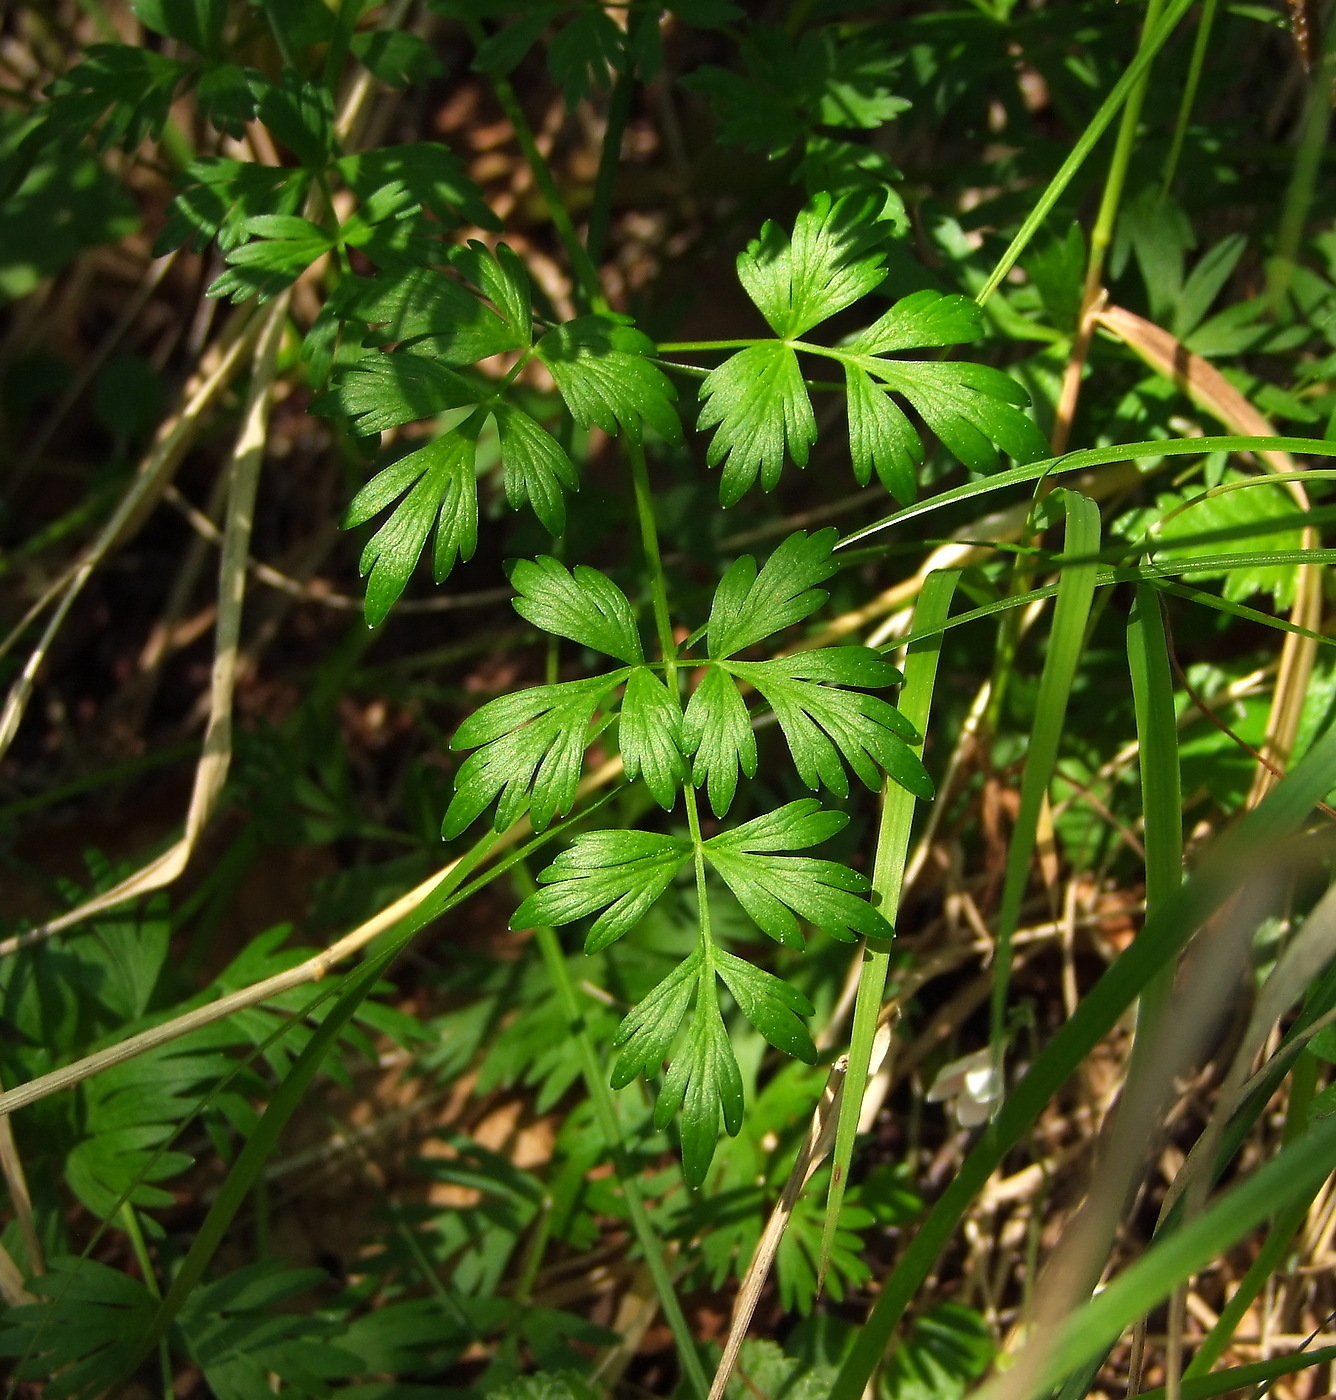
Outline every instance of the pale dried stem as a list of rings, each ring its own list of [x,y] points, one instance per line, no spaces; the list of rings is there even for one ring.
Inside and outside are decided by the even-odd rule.
[[[0,1119],[0,1164],[28,1259],[30,1273],[35,1277],[46,1272],[44,1253],[37,1230],[25,1171],[18,1151],[10,1121],[7,1116]]]

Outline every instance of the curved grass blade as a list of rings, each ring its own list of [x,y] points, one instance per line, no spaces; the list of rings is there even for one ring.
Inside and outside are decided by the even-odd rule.
[[[985,1131],[927,1216],[889,1277],[834,1382],[828,1400],[859,1400],[909,1306],[960,1222],[995,1168],[1031,1127],[1054,1094],[1156,974],[1227,899],[1253,864],[1296,833],[1313,809],[1336,784],[1336,731],[1335,727],[1318,740],[1291,772],[1211,850],[1197,873],[1148,919],[1140,937],[1113,963],[1045,1047],[1007,1099],[997,1119]],[[1080,1364],[1079,1358],[1067,1360],[1060,1375]],[[1326,1122],[1336,1132],[1336,1116]]]
[[[891,941],[865,937],[845,1076],[840,1105],[820,1253],[818,1292],[825,1280],[845,1193],[890,960]],[[956,572],[938,572],[927,576],[914,614],[922,635],[908,650],[898,708],[920,735],[926,735],[940,652],[940,638],[959,577]],[[874,894],[885,917],[893,927],[898,906],[916,798],[900,785],[887,781],[884,787],[872,881]]]
[[[847,548],[873,534],[944,507],[974,499],[1011,486],[1038,481],[1056,473],[1168,456],[1207,455],[1214,452],[1287,452],[1298,455],[1336,457],[1336,441],[1292,437],[1225,435],[1186,439],[1148,441],[1105,448],[1085,449],[1030,463],[965,484],[908,506],[852,533],[835,546],[836,550]]]
[[[1093,563],[1066,565],[1059,580],[1049,645],[1041,679],[1022,781],[1018,812],[1011,836],[997,923],[991,1010],[991,1045],[994,1068],[1001,1070],[1005,1017],[1013,952],[1012,946],[1036,843],[1042,805],[1050,784],[1063,731],[1072,684],[1084,645],[1086,630],[1097,581],[1097,569]],[[1065,554],[1069,557],[1096,554],[1100,540],[1100,516],[1097,502],[1076,492],[1063,493],[1066,517]]]

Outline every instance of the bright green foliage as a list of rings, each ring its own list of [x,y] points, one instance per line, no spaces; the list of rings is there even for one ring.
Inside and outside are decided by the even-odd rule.
[[[473,460],[480,421],[476,415],[458,429],[411,453],[372,479],[352,501],[344,518],[345,528],[365,523],[397,498],[403,497],[388,520],[368,542],[361,555],[360,572],[368,578],[365,615],[370,626],[382,622],[403,591],[434,526],[433,574],[438,582],[446,578],[456,558],[469,559],[476,545],[478,516]]]
[[[743,1111],[743,1084],[733,1049],[719,1009],[716,984],[712,974],[698,985],[695,1006],[685,1037],[674,1056],[657,1100],[654,1125],[663,1129],[680,1110],[680,1132],[684,1175],[690,1185],[702,1185],[714,1153],[721,1123],[733,1137],[741,1130]]]
[[[549,556],[541,556],[535,561],[518,561],[510,577],[518,596],[513,605],[517,613],[544,631],[593,648],[630,664],[643,661],[642,645],[631,606],[624,593],[602,573],[586,566],[577,566],[573,573]]]
[[[760,928],[779,942],[803,947],[798,917],[851,941],[857,933],[880,938],[891,938],[893,932],[881,914],[859,896],[871,888],[867,879],[835,862],[776,853],[803,849],[823,843],[848,823],[843,813],[822,812],[816,799],[801,799],[713,837],[703,844],[706,857]]]
[[[585,952],[598,952],[635,927],[692,856],[691,843],[679,837],[640,831],[611,830],[582,834],[538,877],[542,887],[522,903],[511,920],[513,928],[565,924],[601,909],[585,941]]]
[[[720,666],[710,666],[692,696],[684,716],[682,731],[684,750],[692,760],[692,783],[698,787],[706,787],[711,807],[716,816],[723,816],[729,810],[736,792],[739,770],[748,778],[755,778],[758,761],[758,750],[746,704],[729,674]]]
[[[673,808],[679,787],[687,774],[682,710],[677,698],[654,672],[645,667],[636,667],[627,684],[620,711],[618,743],[628,779],[642,778],[654,799],[667,811]]]
[[[884,359],[891,352],[949,346],[978,338],[983,329],[979,308],[964,297],[925,290],[903,298],[863,333],[833,349],[809,344],[798,338],[878,288],[885,277],[884,257],[890,231],[872,194],[851,194],[837,200],[821,192],[799,213],[790,237],[771,222],[738,258],[738,278],[779,339],[759,342],[724,361],[702,382],[700,429],[717,428],[707,456],[710,465],[723,465],[719,497],[726,506],[737,503],[758,477],[767,491],[777,484],[786,456],[804,467],[816,437],[815,418],[797,354],[800,349],[838,361],[844,368],[847,382],[850,450],[856,477],[865,485],[875,470],[886,488],[906,503],[914,496],[916,470],[925,456],[920,434],[890,394],[903,396],[952,454],[978,471],[997,466],[996,444],[1022,461],[1044,454],[1046,443],[1023,409],[1029,398],[1013,379],[990,367],[969,363]]]
[[[654,344],[623,317],[588,315],[554,328],[539,341],[535,353],[551,372],[574,420],[583,428],[596,427],[615,435],[620,427],[638,441],[644,424],[652,428],[659,436],[672,443],[681,441],[681,426],[672,404],[676,392],[664,373],[646,358],[654,352]]]
[[[839,533],[831,527],[809,536],[799,531],[788,537],[772,554],[758,573],[754,556],[742,556],[728,569],[715,592],[707,628],[709,654],[712,660],[723,660],[810,616],[824,602],[827,594],[816,586],[833,575],[838,567],[831,554]]]

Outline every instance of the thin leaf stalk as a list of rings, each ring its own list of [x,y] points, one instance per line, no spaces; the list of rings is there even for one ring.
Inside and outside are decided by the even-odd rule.
[[[681,1368],[698,1400],[708,1392],[708,1382],[659,1243],[659,1239],[640,1192],[635,1170],[630,1163],[607,1076],[590,1038],[558,936],[551,927],[537,927],[533,932],[579,1054],[586,1088],[626,1205],[634,1233],[652,1279],[661,1309],[675,1340]],[[522,861],[515,868],[516,882],[525,898],[534,892],[536,885]]]
[[[1194,41],[1193,49],[1168,154],[1165,161],[1160,194],[1162,202],[1172,189],[1202,74],[1218,6],[1218,0],[1204,0]]]

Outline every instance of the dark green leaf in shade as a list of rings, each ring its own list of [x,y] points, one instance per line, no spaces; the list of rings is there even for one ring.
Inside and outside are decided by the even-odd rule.
[[[674,1055],[657,1100],[654,1117],[656,1127],[663,1129],[681,1108],[680,1131],[684,1174],[689,1185],[697,1188],[703,1184],[717,1144],[721,1114],[726,1131],[735,1137],[743,1122],[744,1093],[741,1075],[720,1012],[714,973],[703,974],[698,981],[696,1002],[687,1034]]]
[[[500,229],[499,221],[484,201],[480,187],[467,176],[462,162],[445,146],[434,142],[416,142],[345,156],[338,161],[338,169],[350,188],[363,200],[390,182],[400,182],[416,200],[446,227],[467,223],[490,229]]]
[[[816,799],[803,799],[709,839],[703,844],[706,857],[760,928],[779,942],[801,948],[803,943],[798,917],[851,942],[858,934],[886,939],[894,934],[886,919],[861,896],[871,888],[867,878],[832,861],[777,853],[816,845],[847,823],[844,814],[821,812]]]
[[[498,431],[505,493],[509,504],[517,510],[526,500],[544,527],[554,536],[562,534],[565,527],[564,491],[576,491],[579,485],[577,469],[560,444],[527,413],[499,400],[491,406]]]
[[[875,791],[881,788],[883,771],[922,800],[933,798],[933,783],[910,746],[919,736],[894,706],[878,697],[836,687],[851,686],[879,688],[899,682],[900,674],[869,649],[855,646],[815,650],[765,662],[728,662],[729,672],[754,686],[771,707],[779,721],[800,776],[811,789],[823,784],[841,796],[848,796],[848,782],[841,758],[864,784]]]
[[[215,239],[224,254],[247,240],[249,219],[266,214],[293,215],[302,204],[310,184],[310,173],[300,169],[268,166],[216,157],[200,157],[187,166],[184,187],[168,207],[168,218],[153,247],[155,257],[182,246],[202,249]]]
[[[137,18],[148,28],[163,36],[178,40],[206,57],[216,57],[227,12],[227,0],[132,0],[132,8]]]
[[[315,44],[328,43],[335,35],[335,14],[323,0],[250,0],[256,7],[263,11],[270,27],[280,32],[291,50],[301,50]]]
[[[679,702],[662,679],[647,667],[637,667],[630,677],[621,706],[618,734],[619,747],[628,778],[642,778],[654,799],[666,810],[672,810],[680,784],[687,776],[687,764],[682,752],[682,713]]]
[[[706,786],[711,808],[716,816],[723,816],[730,807],[736,791],[739,769],[749,778],[756,775],[758,760],[757,745],[746,706],[732,677],[720,666],[710,664],[688,703],[683,722],[683,750],[692,760],[692,780],[695,787]]]
[[[207,290],[207,296],[241,301],[254,294],[263,303],[291,284],[316,260],[332,249],[334,242],[327,232],[305,218],[286,214],[263,214],[247,219],[245,227],[252,240],[231,249],[226,255],[227,269],[217,277]]]
[[[839,534],[833,527],[809,535],[798,530],[774,550],[759,573],[753,556],[741,556],[728,570],[715,592],[707,629],[710,658],[720,661],[811,615],[825,600],[828,594],[817,586],[839,570],[831,555]]]
[[[609,316],[588,315],[555,327],[539,340],[536,353],[550,371],[575,422],[583,428],[597,427],[614,436],[620,427],[638,441],[645,424],[670,443],[681,443],[681,426],[672,402],[676,392],[664,373],[647,357],[654,353],[654,343],[630,325]]]
[[[276,84],[267,84],[258,104],[259,117],[274,138],[294,154],[302,165],[312,170],[319,170],[325,166],[334,150],[334,116],[332,95],[324,85],[310,82],[291,69],[285,68]]]
[[[531,689],[500,697],[484,706],[462,724],[450,746],[457,750],[478,749],[463,762],[455,778],[455,793],[443,823],[443,837],[453,840],[499,797],[493,827],[502,832],[528,811],[534,828],[542,832],[555,816],[567,813],[574,802],[594,715],[629,674],[622,669],[604,675]]]
[[[406,587],[434,526],[436,534],[432,568],[437,582],[443,581],[457,558],[469,559],[476,545],[478,513],[474,466],[478,422],[474,419],[403,458],[375,476],[354,498],[343,520],[345,529],[362,524],[402,496],[389,519],[366,544],[360,562],[360,573],[368,577],[365,613],[369,626],[383,621]]]
[[[39,1381],[43,1395],[59,1400],[69,1396],[103,1393],[120,1379],[136,1344],[157,1308],[158,1301],[140,1280],[91,1258],[61,1256],[50,1260],[48,1271],[28,1284],[38,1300],[7,1310],[0,1336],[0,1356],[17,1358],[12,1378],[17,1381]]]
[[[783,980],[717,947],[712,954],[718,975],[729,989],[743,1014],[758,1032],[775,1048],[808,1064],[814,1064],[818,1055],[810,1035],[800,1017],[814,1015],[814,1008],[808,999]]]
[[[541,556],[535,560],[519,560],[511,570],[511,581],[519,594],[514,602],[516,612],[547,632],[593,648],[628,663],[643,661],[643,650],[631,605],[622,591],[601,572],[586,566],[577,566],[572,573],[551,556]]]
[[[453,278],[429,268],[393,268],[372,279],[350,278],[336,295],[340,315],[375,328],[383,342],[410,342],[417,353],[452,366],[469,365],[495,354],[523,348],[527,339]]]
[[[264,81],[259,73],[232,63],[215,63],[207,66],[201,74],[196,85],[196,98],[201,114],[219,130],[239,140],[244,134],[246,124],[255,117],[258,103],[257,92],[262,90]]]
[[[580,834],[537,878],[541,887],[522,903],[511,921],[512,928],[523,929],[539,925],[562,925],[602,909],[587,935],[584,950],[590,954],[604,949],[637,924],[691,857],[691,843],[680,837],[639,831],[611,830]]]
[[[594,89],[606,89],[611,83],[613,75],[626,67],[626,37],[624,32],[601,5],[584,5],[575,9],[574,16],[557,30],[548,49],[548,66],[552,76],[564,94],[568,108],[572,109],[589,96]]]
[[[708,374],[700,386],[702,406],[697,425],[702,432],[717,427],[706,457],[710,466],[723,465],[719,497],[725,506],[735,505],[759,476],[766,491],[776,486],[787,456],[804,467],[817,436],[815,418],[795,352],[780,341],[764,341],[732,356]]]
[[[96,44],[87,48],[81,61],[50,85],[47,124],[52,133],[80,138],[97,133],[96,144],[100,151],[116,146],[129,150],[161,136],[180,86],[190,73],[189,66],[147,48],[116,44]]]
[[[428,43],[417,35],[397,30],[376,29],[354,35],[349,46],[354,55],[381,81],[389,86],[402,89],[425,83],[443,71],[443,66]]]
[[[477,386],[448,368],[424,356],[402,353],[383,354],[377,351],[336,372],[334,386],[311,405],[314,413],[342,412],[350,418],[353,431],[363,436],[476,403],[481,395]]]

